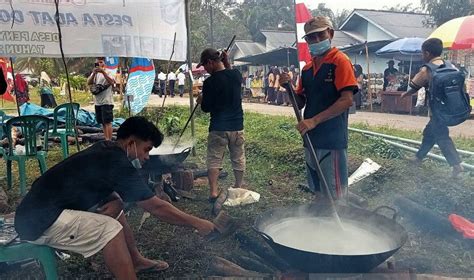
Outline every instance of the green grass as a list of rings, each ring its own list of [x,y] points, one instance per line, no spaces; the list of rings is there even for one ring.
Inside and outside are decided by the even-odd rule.
[[[371,209],[381,205],[393,206],[395,197],[402,195],[415,200],[443,216],[453,212],[469,217],[474,211],[472,202],[474,187],[472,176],[466,173],[462,179],[454,180],[449,178],[450,169],[447,165],[428,160],[420,167],[411,166],[405,159],[409,154],[387,145],[376,139],[370,139],[358,133],[349,133],[349,168],[352,173],[367,156],[383,166],[378,172],[351,187],[351,191],[367,198]],[[279,116],[271,116],[254,113],[245,113],[245,128],[247,169],[245,175],[245,181],[249,188],[262,194],[260,203],[225,209],[233,216],[239,218],[242,224],[241,231],[264,243],[251,229],[254,219],[264,211],[277,207],[309,202],[313,197],[297,188],[298,183],[305,183],[304,160],[301,137],[296,131],[294,118]],[[232,260],[237,255],[249,256],[239,246],[238,242],[231,237],[215,243],[205,243],[190,229],[173,226],[151,218],[147,220],[139,232],[138,225],[143,211],[136,208],[129,213],[128,219],[135,233],[139,248],[147,257],[164,259],[170,263],[170,269],[158,275],[143,275],[141,279],[184,277],[201,278],[210,275],[208,268],[212,256],[220,256]],[[472,275],[472,262],[465,255],[469,252],[446,241],[420,232],[416,225],[409,224],[404,217],[400,222],[409,230],[410,241],[394,256],[398,268],[403,269],[415,267],[418,273],[438,273],[443,275],[460,276]],[[67,279],[79,275],[88,279],[111,278],[99,256],[86,260],[74,254],[70,260],[60,263],[60,275]],[[205,169],[209,115],[197,110],[195,125],[196,131],[195,144],[196,156],[191,156],[187,159]],[[189,108],[173,106],[164,109],[148,108],[140,114],[155,122],[164,131],[167,125],[166,117],[178,117],[178,125],[181,129],[189,116]],[[175,205],[184,211],[209,219],[210,206],[207,202],[208,185],[195,185],[194,189],[197,199],[190,201],[181,201]],[[369,127],[358,124],[356,127],[413,139],[421,139],[421,132],[397,130],[386,127]],[[13,211],[19,200],[16,167],[14,163],[14,188],[7,191]],[[233,186],[233,178],[228,156],[224,160],[224,169],[231,174],[225,179],[218,182],[221,187]],[[60,147],[56,144],[48,154],[48,167],[61,160]],[[36,162],[31,161],[28,166],[28,185],[39,175]],[[0,278],[20,279],[35,276],[38,270],[22,271],[22,276],[12,275]],[[460,148],[474,150],[468,139],[454,138]],[[127,117],[127,111],[118,111],[117,116]],[[0,174],[5,174],[5,164],[0,164]],[[190,127],[182,138],[190,139]],[[0,187],[6,188],[6,180],[0,180]],[[75,153],[75,148],[71,146],[71,152]],[[166,138],[176,138],[176,134]]]

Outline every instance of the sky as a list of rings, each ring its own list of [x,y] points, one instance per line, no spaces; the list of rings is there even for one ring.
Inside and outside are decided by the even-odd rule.
[[[365,9],[384,9],[384,6],[388,7],[392,7],[400,4],[404,6],[411,3],[415,7],[420,7],[420,0],[359,0],[355,1],[355,0],[350,1],[348,0],[321,0],[323,1],[315,0],[303,0],[309,9],[316,9],[319,3],[326,3],[325,6],[329,8],[335,12],[345,9],[351,11],[356,8]]]

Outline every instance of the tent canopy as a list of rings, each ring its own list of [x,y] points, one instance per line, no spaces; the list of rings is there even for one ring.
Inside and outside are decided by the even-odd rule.
[[[288,47],[286,48],[282,48],[271,50],[271,51],[255,55],[242,57],[235,60],[238,61],[248,62],[255,65],[274,65],[283,66],[298,65],[298,61],[297,52],[296,48],[292,47]]]
[[[388,44],[376,51],[376,55],[387,58],[392,58],[403,61],[421,61],[422,58],[421,53],[421,47],[425,39],[416,37],[407,38],[399,39],[389,44]]]

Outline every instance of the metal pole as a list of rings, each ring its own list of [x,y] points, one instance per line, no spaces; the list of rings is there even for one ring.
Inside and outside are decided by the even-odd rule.
[[[289,58],[290,54],[290,50],[291,49],[287,48],[287,67],[291,66],[290,65],[289,59],[290,60]]]
[[[409,147],[405,145],[391,141],[383,139],[383,141],[389,144],[402,149],[416,153],[418,150],[418,149],[411,147]],[[439,155],[433,154],[434,153],[429,153],[428,152],[427,157],[443,162],[447,162],[445,158]],[[466,169],[472,171],[474,171],[474,165],[467,164],[462,162],[461,165],[462,166]]]
[[[399,141],[412,144],[421,145],[421,142],[415,140],[403,138],[398,137],[384,134],[365,130],[354,128],[349,128],[350,131],[356,132],[368,135],[380,137],[392,140]],[[465,150],[457,149],[457,153],[467,156],[474,156],[474,152]],[[434,145],[435,148],[439,149],[439,145]]]
[[[336,209],[335,203],[331,193],[327,182],[321,168],[318,157],[317,158],[316,150],[310,138],[308,133],[303,134],[303,140],[307,149],[309,149],[311,161],[314,163],[315,171],[323,186],[326,193],[332,209],[334,217],[339,226],[343,229],[343,226]],[[298,107],[294,91],[292,85],[288,83],[282,85],[287,91],[290,96],[290,101],[291,103],[298,122],[300,122],[304,119]]]
[[[13,91],[10,92],[13,92],[15,96],[15,100],[18,114],[18,116],[21,116],[20,109],[18,102],[17,96],[16,79],[14,71],[13,60],[11,56],[10,59],[10,64],[12,72],[13,82]]]
[[[192,65],[191,48],[190,37],[191,39],[190,22],[190,4],[191,0],[185,0],[185,9],[186,23],[187,45],[187,54],[188,74],[192,76]],[[191,134],[193,141],[195,137],[195,131],[194,114],[192,114],[193,110],[194,106],[195,107],[194,103],[193,92],[193,86],[191,77],[188,77],[189,84],[188,86],[189,94],[190,114],[192,115],[191,122]],[[196,157],[196,151],[194,147],[192,149],[192,155]]]

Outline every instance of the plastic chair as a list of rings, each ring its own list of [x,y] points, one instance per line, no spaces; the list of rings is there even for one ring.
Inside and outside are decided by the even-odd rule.
[[[20,182],[20,192],[23,196],[26,192],[26,161],[29,159],[38,159],[41,175],[47,170],[46,159],[48,144],[48,140],[49,118],[42,116],[32,116],[20,116],[9,119],[4,125],[4,129],[10,144],[8,150],[6,150],[0,147],[0,155],[2,155],[7,164],[7,185],[10,189],[12,185],[12,161],[17,161],[18,165]],[[18,128],[21,132],[24,138],[24,152],[17,152],[14,145],[11,132],[13,128]],[[37,140],[41,140],[38,136],[44,131],[43,149],[39,152],[37,148],[38,146]]]
[[[6,113],[4,111],[0,110],[0,141],[3,137],[4,133],[3,127],[4,119],[6,115]]]
[[[0,262],[12,261],[16,261],[33,258],[39,261],[42,266],[47,280],[54,280],[58,279],[57,272],[57,264],[55,256],[55,251],[50,247],[41,245],[37,245],[29,243],[18,243],[13,245],[0,246]]]
[[[49,131],[51,137],[58,137],[60,138],[63,156],[63,159],[67,158],[69,154],[69,147],[67,139],[68,136],[76,136],[75,126],[76,120],[79,110],[80,105],[77,103],[66,103],[58,106],[54,109],[53,114],[53,129]],[[64,117],[65,128],[61,128],[57,127],[63,122],[58,118]]]

